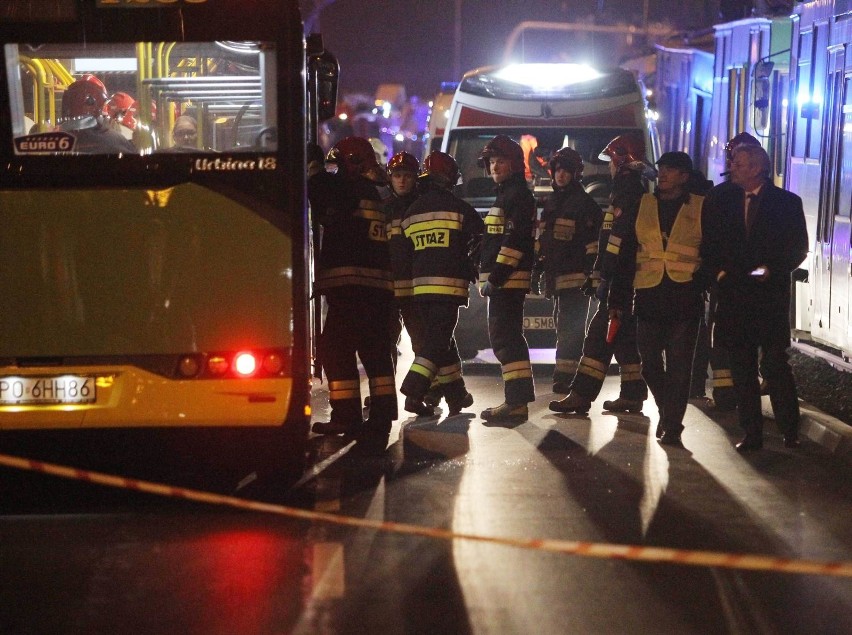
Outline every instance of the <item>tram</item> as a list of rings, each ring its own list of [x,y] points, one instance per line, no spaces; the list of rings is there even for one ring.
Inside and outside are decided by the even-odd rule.
[[[709,126],[703,127],[693,111],[676,111],[676,94],[665,87],[700,84],[709,86],[706,70],[700,72],[684,64],[677,71],[660,73],[661,54],[688,56],[693,50],[658,47],[658,65],[655,89],[660,130],[699,130],[699,134],[689,145],[674,137],[663,137],[663,149],[688,151],[716,183],[723,179],[725,142],[743,130],[759,139],[772,160],[774,182],[802,196],[812,251],[795,275],[791,320],[794,339],[817,347],[844,364],[852,359],[852,328],[850,324],[852,265],[852,233],[849,228],[852,211],[852,9],[847,2],[831,0],[796,3],[792,15],[755,17],[714,26],[712,102]]]
[[[196,485],[234,492],[247,482],[292,482],[302,474],[310,415],[310,231],[305,193],[305,149],[311,125],[334,114],[335,77],[326,51],[307,51],[297,3],[283,0],[179,0],[140,2],[120,0],[5,0],[0,15],[0,269],[0,451],[19,451],[34,459],[59,460],[124,474],[186,479]]]

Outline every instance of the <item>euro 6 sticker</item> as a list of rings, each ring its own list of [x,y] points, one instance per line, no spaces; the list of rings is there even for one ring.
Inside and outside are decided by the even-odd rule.
[[[16,154],[23,155],[42,154],[53,154],[73,151],[75,140],[74,136],[66,132],[49,132],[16,137],[14,141]]]

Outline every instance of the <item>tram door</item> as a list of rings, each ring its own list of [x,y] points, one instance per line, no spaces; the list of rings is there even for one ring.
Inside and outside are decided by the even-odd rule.
[[[829,250],[828,267],[828,290],[829,298],[823,298],[828,308],[828,328],[831,340],[847,349],[851,340],[848,333],[850,292],[850,213],[852,209],[852,71],[847,72],[844,65],[846,53],[844,47],[830,51],[828,83],[826,87],[826,125],[823,156],[825,163],[820,210],[820,248]]]

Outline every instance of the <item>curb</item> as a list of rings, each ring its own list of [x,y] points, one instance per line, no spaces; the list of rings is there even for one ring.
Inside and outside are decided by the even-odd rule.
[[[800,400],[800,435],[807,438],[826,449],[831,454],[845,461],[852,462],[852,426]],[[768,397],[764,396],[762,400],[762,409],[764,417],[774,420],[774,415]]]

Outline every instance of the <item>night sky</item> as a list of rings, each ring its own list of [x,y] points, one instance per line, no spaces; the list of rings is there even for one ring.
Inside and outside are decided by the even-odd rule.
[[[320,12],[319,27],[327,48],[337,56],[341,65],[341,91],[372,94],[380,83],[404,83],[409,94],[430,98],[439,88],[441,82],[459,80],[454,74],[454,19],[456,0],[334,0]],[[620,21],[641,26],[644,0],[461,0],[462,18],[461,72],[481,66],[500,63],[507,38],[517,23],[526,20],[565,22],[597,19],[597,24],[613,24]],[[599,64],[617,64],[625,46],[623,42],[613,42],[600,35],[594,36],[536,32],[525,37],[524,50],[528,61],[586,61]],[[699,0],[649,0],[649,23],[658,24],[663,20],[680,28],[698,28],[712,24],[718,3]],[[301,0],[305,16],[309,16],[313,7],[324,0]]]

